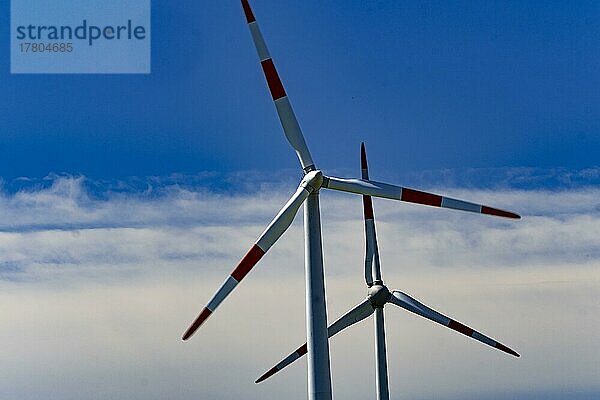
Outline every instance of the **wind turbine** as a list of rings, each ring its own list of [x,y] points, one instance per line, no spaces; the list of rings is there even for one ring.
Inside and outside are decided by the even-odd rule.
[[[252,10],[247,0],[240,0],[259,59],[286,138],[298,156],[304,175],[296,191],[271,222],[183,335],[183,340],[189,339],[251,270],[288,228],[300,207],[304,202],[306,293],[307,343],[308,363],[308,394],[310,400],[331,399],[331,380],[322,253],[321,228],[319,204],[319,190],[323,188],[440,207],[510,218],[521,218],[517,214],[490,207],[389,184],[363,179],[344,179],[325,175],[315,166],[288,97],[261,33]]]
[[[365,265],[365,279],[368,290],[367,298],[333,323],[328,329],[328,336],[332,337],[349,326],[361,321],[375,313],[376,380],[378,400],[389,400],[389,393],[384,318],[384,305],[393,304],[479,341],[514,356],[519,357],[518,353],[493,339],[434,310],[401,291],[390,291],[384,283],[382,277],[371,196],[363,195],[363,207],[365,227],[366,246]],[[305,343],[281,361],[275,366],[258,378],[255,383],[262,382],[303,356],[308,349]],[[361,161],[362,179],[369,180],[368,167],[364,142],[361,146]]]

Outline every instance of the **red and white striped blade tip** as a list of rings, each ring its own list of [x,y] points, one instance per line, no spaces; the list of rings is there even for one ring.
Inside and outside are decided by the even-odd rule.
[[[444,315],[433,309],[419,302],[419,301],[404,293],[399,291],[394,291],[392,295],[388,301],[425,318],[444,326],[478,341],[492,347],[517,357],[521,356],[513,350],[500,343],[496,340],[481,333],[449,317]]]
[[[242,6],[246,19],[248,23],[254,22],[256,20],[254,16],[251,8],[247,0],[241,0]]]
[[[183,335],[182,340],[185,341],[191,337],[196,331],[212,313],[209,309],[205,307]]]
[[[482,206],[481,213],[484,214],[503,217],[515,219],[521,219],[521,216],[519,214],[512,212],[494,208],[486,206]]]
[[[473,336],[475,333],[479,336],[482,336],[492,340],[494,343],[493,347],[490,343],[484,342],[492,347],[517,357],[521,356],[515,351],[499,342],[494,339],[489,338],[477,331],[451,318],[447,327],[465,335],[469,337],[477,339]]]
[[[279,371],[279,369],[275,366],[268,371],[256,380],[255,383],[256,384],[260,383],[267,379]]]
[[[182,340],[187,340],[204,322],[224,300],[259,261],[266,252],[258,244],[254,244],[246,254],[240,261],[235,269],[221,286],[200,314],[188,329],[184,335]]]
[[[366,154],[365,144],[363,141],[361,144],[361,169],[368,169],[368,164]]]
[[[280,371],[307,353],[307,345],[306,343],[301,346],[294,352],[287,357],[275,366],[265,373],[255,381],[256,384],[260,383],[272,376],[276,373]]]
[[[362,195],[363,203],[364,219],[366,220],[370,219],[374,219],[374,216],[371,196],[367,195]],[[368,166],[366,154],[365,144],[363,141],[361,144],[361,174],[363,179],[368,179]]]
[[[479,205],[472,203],[450,198],[432,193],[414,189],[403,187],[401,192],[401,196],[400,200],[406,202],[445,208],[452,208],[458,210],[473,212],[473,206],[480,206],[479,213],[487,215],[516,219],[520,219],[521,216],[513,212],[503,210],[483,205]],[[453,205],[445,204],[447,202],[455,203]]]

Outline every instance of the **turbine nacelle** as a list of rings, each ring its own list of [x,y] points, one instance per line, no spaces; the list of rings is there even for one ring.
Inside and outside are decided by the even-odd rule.
[[[314,170],[305,174],[299,186],[304,188],[311,193],[317,192],[323,186],[324,176],[320,170]]]
[[[369,287],[368,291],[368,295],[367,297],[369,301],[374,308],[382,308],[388,301],[391,295],[389,289],[384,285],[374,284],[373,286]]]

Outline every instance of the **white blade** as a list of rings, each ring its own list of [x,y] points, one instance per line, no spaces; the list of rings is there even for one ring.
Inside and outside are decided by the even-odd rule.
[[[509,218],[520,219],[519,215],[515,213],[494,208],[478,204],[455,199],[412,189],[370,180],[352,179],[345,179],[333,177],[324,177],[323,187],[336,190],[366,195],[403,201],[413,203],[478,213]]]
[[[348,327],[366,318],[371,315],[374,311],[374,309],[369,300],[370,299],[366,299],[351,310],[341,317],[328,327],[328,337],[331,337]]]
[[[328,337],[330,338],[344,329],[370,316],[375,311],[368,299],[366,299],[328,327]],[[307,353],[307,344],[305,343],[256,380],[255,383],[259,383],[265,380],[300,358]]]
[[[299,208],[313,189],[308,185],[311,176],[307,175],[295,193],[280,211],[244,257],[205,307],[183,335],[183,340],[187,340],[198,329],[257,263],[287,229],[291,224]]]
[[[241,0],[242,5],[246,18],[260,61],[268,86],[277,110],[278,115],[287,139],[296,152],[304,171],[308,172],[315,169],[313,161],[290,102],[268,50],[250,6],[247,0]]]
[[[497,349],[505,352],[514,356],[519,357],[518,353],[504,345],[485,335],[446,316],[426,306],[415,299],[404,293],[399,291],[394,291],[388,301],[416,314],[438,323],[481,342]]]

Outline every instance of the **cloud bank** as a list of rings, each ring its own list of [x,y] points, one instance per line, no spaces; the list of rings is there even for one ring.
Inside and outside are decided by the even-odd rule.
[[[281,357],[304,341],[304,289],[302,217],[298,217],[292,227],[194,338],[186,344],[179,340],[183,331],[293,191],[293,184],[257,185],[256,189],[230,194],[200,185],[147,185],[144,190],[94,192],[84,177],[54,177],[44,185],[0,194],[0,299],[2,306],[0,337],[6,350],[0,362],[0,398],[55,399],[274,398],[306,398],[306,366],[303,360],[260,386],[251,382]],[[401,310],[386,308],[391,396],[416,399],[436,397],[455,398],[597,398],[599,394],[600,352],[595,344],[600,327],[600,188],[578,187],[567,190],[469,189],[438,184],[425,189],[521,212],[524,218],[516,222],[382,200],[374,201],[384,278],[390,288],[404,290],[425,303],[517,349],[524,357],[515,360]],[[365,297],[362,270],[364,243],[360,197],[322,192],[323,235],[330,321]],[[373,326],[369,319],[333,339],[331,346],[335,397],[358,399],[374,397]]]

